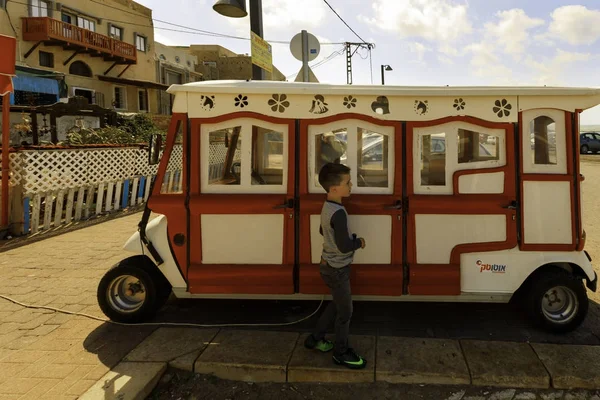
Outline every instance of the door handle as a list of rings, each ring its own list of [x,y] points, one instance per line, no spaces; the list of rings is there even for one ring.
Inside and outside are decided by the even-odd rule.
[[[281,209],[290,208],[294,208],[294,199],[288,199],[287,202],[273,207],[275,209]]]
[[[399,201],[396,201],[394,205],[392,205],[384,206],[384,209],[401,209],[402,207],[402,201],[398,200]]]
[[[518,208],[518,204],[517,201],[511,201],[508,205],[502,206],[502,208],[507,209],[516,209]]]

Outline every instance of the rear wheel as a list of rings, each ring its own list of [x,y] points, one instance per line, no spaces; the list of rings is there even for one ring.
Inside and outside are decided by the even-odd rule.
[[[582,145],[580,149],[581,154],[587,154],[589,151],[589,147],[586,145]]]
[[[552,270],[542,275],[540,274],[531,284],[526,301],[526,308],[535,325],[550,332],[562,333],[574,330],[582,323],[586,316],[588,309],[588,300],[586,290],[581,279],[567,272]]]
[[[169,292],[165,296],[165,288],[154,274],[128,260],[125,260],[104,274],[98,286],[97,297],[100,308],[108,318],[114,321],[126,323],[137,323],[151,318],[164,303]]]

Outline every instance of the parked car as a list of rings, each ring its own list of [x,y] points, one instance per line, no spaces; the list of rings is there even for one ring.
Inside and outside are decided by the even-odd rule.
[[[596,153],[600,151],[600,134],[593,132],[589,132],[585,133],[580,133],[580,153],[585,154],[591,151]]]

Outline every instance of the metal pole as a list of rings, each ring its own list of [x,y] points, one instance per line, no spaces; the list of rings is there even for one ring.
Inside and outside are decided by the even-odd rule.
[[[1,221],[0,226],[4,226],[8,227],[9,223],[8,218],[9,190],[9,148],[10,134],[9,130],[10,112],[10,93],[3,95],[2,119],[2,188],[1,195],[2,193],[1,210]]]
[[[258,35],[259,37],[263,38],[262,8],[262,0],[249,0],[250,10],[250,19],[251,31]],[[252,80],[265,80],[265,71],[257,65],[252,64]]]
[[[381,79],[382,85],[385,85],[384,76],[384,65],[381,65]]]
[[[302,68],[303,78],[303,82],[309,82],[309,77],[308,54],[308,47],[309,49],[308,40],[308,34],[306,30],[302,30],[301,32],[302,42],[302,61],[303,65]]]

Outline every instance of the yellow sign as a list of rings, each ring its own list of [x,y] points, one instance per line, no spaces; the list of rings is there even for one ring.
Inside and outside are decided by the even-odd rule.
[[[267,71],[272,73],[272,48],[270,44],[261,38],[253,32],[251,32],[251,45],[252,63]]]

